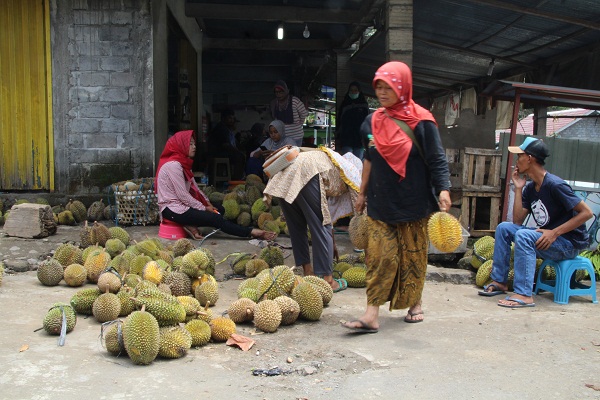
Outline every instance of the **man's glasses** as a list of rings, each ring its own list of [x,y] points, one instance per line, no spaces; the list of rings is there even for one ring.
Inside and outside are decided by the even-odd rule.
[[[282,90],[274,90],[275,95],[276,94],[280,93],[284,93],[284,91]]]

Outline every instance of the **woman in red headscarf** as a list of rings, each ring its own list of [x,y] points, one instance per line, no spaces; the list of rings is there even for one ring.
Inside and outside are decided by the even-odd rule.
[[[221,229],[225,233],[241,237],[251,237],[272,240],[277,236],[273,233],[250,227],[244,227],[227,220],[222,217],[224,210],[220,207],[213,206],[205,195],[196,184],[192,170],[193,158],[196,152],[196,136],[194,131],[188,130],[178,132],[169,138],[160,157],[156,177],[156,188],[159,207],[162,217],[183,225],[187,233],[194,239],[203,239],[196,227],[209,226]]]
[[[391,310],[409,308],[404,321],[411,323],[424,321],[421,300],[426,273],[428,249],[427,225],[428,215],[437,210],[448,211],[451,206],[449,191],[450,185],[447,161],[434,117],[429,111],[418,105],[412,100],[412,76],[409,67],[401,62],[389,62],[379,68],[373,80],[373,88],[382,107],[367,117],[360,128],[366,150],[365,154],[361,187],[355,206],[357,212],[362,212],[368,203],[367,210],[369,237],[366,255],[367,308],[361,318],[342,324],[355,332],[374,333],[379,329],[379,307],[389,301]]]

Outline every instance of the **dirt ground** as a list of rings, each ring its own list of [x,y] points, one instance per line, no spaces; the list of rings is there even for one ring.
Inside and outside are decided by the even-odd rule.
[[[75,329],[67,335],[66,344],[59,348],[56,337],[37,330],[47,310],[54,302],[67,301],[78,288],[41,286],[33,270],[15,273],[9,269],[0,288],[0,399],[80,399],[85,396],[96,399],[352,399],[459,399],[472,398],[500,399],[511,398],[600,399],[600,305],[591,303],[589,297],[572,298],[567,306],[554,303],[550,294],[537,295],[535,308],[512,310],[496,306],[498,298],[479,297],[468,271],[431,266],[429,268],[424,294],[425,322],[409,325],[402,321],[406,311],[389,311],[382,306],[380,332],[368,335],[349,334],[339,322],[361,316],[366,300],[364,289],[349,289],[336,294],[318,322],[301,321],[270,334],[259,334],[251,324],[239,324],[236,332],[257,341],[248,352],[216,342],[190,351],[184,358],[173,360],[158,359],[149,366],[136,366],[126,356],[114,357],[105,352],[100,339],[100,324],[90,317],[79,316]],[[30,240],[8,237],[0,233],[0,260],[20,271],[29,270],[39,257],[50,252],[66,240],[78,241],[79,227],[61,227],[58,233],[46,239]],[[235,251],[255,252],[260,249],[243,240],[219,234],[204,242],[218,260]],[[223,279],[231,271],[227,262],[217,266],[220,298],[213,310],[215,314],[223,313],[235,298],[238,281]],[[126,227],[134,239],[156,236],[158,227]],[[339,234],[336,239],[341,254],[353,251],[347,235]],[[269,370],[277,367],[280,375],[253,375],[254,370]],[[289,245],[289,238],[281,237],[278,242]],[[291,255],[285,263],[294,265]]]

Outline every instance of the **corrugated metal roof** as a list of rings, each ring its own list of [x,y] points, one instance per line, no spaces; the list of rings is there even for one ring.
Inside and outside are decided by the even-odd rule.
[[[413,69],[415,98],[428,99],[469,87],[482,88],[497,79],[506,79],[517,74],[527,73],[527,82],[600,90],[600,0],[413,0]],[[205,34],[207,48],[203,55],[203,63],[220,67],[226,63],[242,71],[237,73],[216,73],[205,77],[207,91],[218,93],[239,91],[239,79],[253,81],[245,87],[250,96],[270,91],[273,80],[281,78],[292,80],[296,89],[312,91],[321,84],[336,85],[336,51],[347,49],[360,39],[365,29],[375,27],[381,32],[386,32],[385,10],[388,3],[382,0],[337,0],[333,1],[295,0],[186,0],[186,14],[195,17]],[[376,34],[358,48],[349,65],[353,75],[368,91],[375,69],[385,62],[385,34]],[[246,59],[255,67],[268,66],[267,73],[244,74]],[[285,39],[278,42],[274,36],[279,23],[284,23]],[[307,25],[311,34],[309,39],[303,39],[302,32]],[[487,76],[488,66],[494,60],[493,75]]]

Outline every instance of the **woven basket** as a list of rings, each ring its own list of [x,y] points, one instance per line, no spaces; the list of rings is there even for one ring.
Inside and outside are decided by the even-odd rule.
[[[117,210],[116,215],[116,223],[124,225],[151,225],[159,223],[159,210],[156,193],[154,191],[154,178],[142,178],[119,182],[111,185],[110,189],[114,195],[114,199]]]

